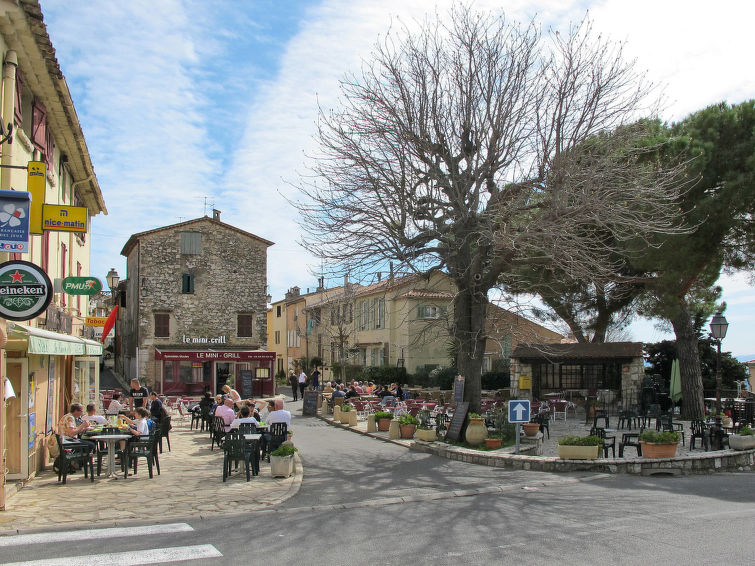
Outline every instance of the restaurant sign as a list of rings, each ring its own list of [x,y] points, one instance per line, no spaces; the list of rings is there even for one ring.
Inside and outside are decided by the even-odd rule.
[[[0,317],[10,320],[19,321],[31,320],[44,312],[50,303],[53,292],[52,284],[46,273],[39,267],[32,263],[24,261],[11,261],[0,264]]]
[[[102,289],[102,284],[96,277],[65,277],[62,282],[62,288],[63,292],[73,295],[93,295],[99,293]]]
[[[155,348],[155,360],[178,361],[250,361],[254,360],[271,362],[275,360],[276,355],[275,352],[261,351],[161,351]]]

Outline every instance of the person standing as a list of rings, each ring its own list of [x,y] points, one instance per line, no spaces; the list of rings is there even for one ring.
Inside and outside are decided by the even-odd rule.
[[[315,366],[314,370],[311,376],[313,389],[316,391],[319,389],[319,379],[320,373],[316,366]]]
[[[130,382],[131,387],[130,392],[130,407],[133,412],[137,408],[147,408],[145,406],[149,396],[149,392],[146,386],[141,386],[138,379],[132,379]]]
[[[293,401],[298,401],[298,380],[293,370],[290,370],[289,378],[289,382],[291,386],[292,390]]]
[[[302,370],[298,378],[298,382],[300,394],[300,397],[303,399],[307,381],[308,378],[306,373],[305,373],[303,369]]]

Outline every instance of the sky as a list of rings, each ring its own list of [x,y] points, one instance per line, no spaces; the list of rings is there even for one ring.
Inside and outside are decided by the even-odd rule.
[[[275,242],[268,252],[268,283],[275,301],[291,286],[315,289],[318,263],[297,244],[301,231],[289,199],[297,199],[296,181],[307,172],[305,159],[317,148],[314,138],[318,109],[337,106],[339,80],[369,59],[373,44],[397,22],[410,24],[430,12],[448,13],[451,1],[375,0],[132,0],[128,2],[41,0],[44,19],[61,67],[69,85],[109,213],[92,220],[92,274],[103,280],[111,266],[126,278],[125,258],[119,254],[131,234],[221,211],[223,221]],[[755,73],[751,73],[751,24],[755,6],[744,0],[733,0],[721,5],[693,0],[571,1],[477,0],[475,8],[503,8],[509,18],[525,22],[536,16],[543,28],[566,29],[589,13],[597,30],[616,41],[625,42],[625,50],[652,81],[664,87],[666,102],[661,118],[672,122],[719,100],[737,103],[755,96]],[[730,328],[722,348],[737,355],[755,355],[755,294],[746,274],[722,278]],[[631,340],[654,341],[672,336],[649,320],[631,326]]]

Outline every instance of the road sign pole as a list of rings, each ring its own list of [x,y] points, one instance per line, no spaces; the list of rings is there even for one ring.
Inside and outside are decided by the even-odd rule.
[[[520,423],[516,423],[516,434],[515,432],[516,439],[516,447],[515,454],[519,454],[520,446],[520,431],[521,427]]]

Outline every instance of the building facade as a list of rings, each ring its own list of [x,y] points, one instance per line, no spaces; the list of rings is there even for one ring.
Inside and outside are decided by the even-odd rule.
[[[272,242],[220,221],[220,211],[213,211],[213,215],[132,235],[121,252],[127,259],[127,279],[120,283],[116,299],[120,307],[116,332],[116,364],[125,377],[137,377],[151,387],[165,394],[200,395],[207,389],[214,393],[228,382],[246,396],[263,394],[261,388],[252,392],[251,387],[264,387],[266,394],[271,392],[275,355],[266,351],[267,345],[267,249]]]
[[[29,161],[44,164],[45,170],[37,169],[38,177],[43,179],[35,198],[46,205],[85,207],[86,226],[76,233],[45,228],[31,235],[26,253],[0,253],[0,262],[23,260],[40,267],[52,282],[70,276],[90,276],[91,217],[107,212],[72,99],[44,24],[40,6],[36,0],[17,1],[0,4],[0,53],[3,63],[0,124],[13,124],[12,143],[6,142],[1,146],[0,190],[28,191]],[[2,378],[15,394],[0,405],[0,451],[4,456],[0,469],[0,509],[4,506],[5,488],[25,481],[50,462],[44,442],[45,435],[57,429],[57,424],[72,402],[98,402],[100,345],[90,339],[84,324],[90,301],[86,295],[67,295],[55,286],[53,296],[44,314],[33,319],[13,322],[0,319],[0,345],[2,356]]]

